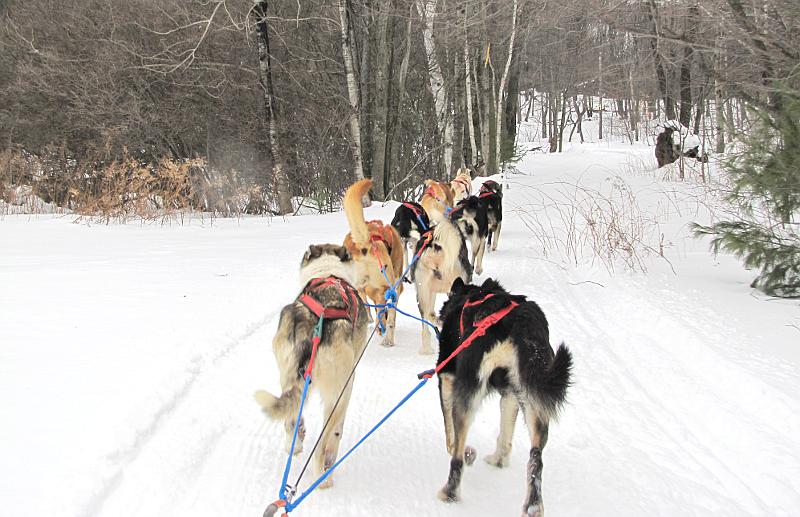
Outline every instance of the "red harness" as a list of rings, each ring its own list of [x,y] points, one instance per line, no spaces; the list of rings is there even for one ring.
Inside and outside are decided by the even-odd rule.
[[[314,278],[310,280],[303,292],[298,298],[298,301],[306,307],[319,318],[330,319],[346,319],[351,321],[355,325],[358,314],[359,303],[356,290],[346,281],[334,276],[319,278]],[[334,287],[336,288],[345,304],[345,308],[325,307],[320,301],[313,297],[313,292],[326,287]]]
[[[492,180],[487,180],[489,181],[484,182],[481,187],[479,193],[479,198],[483,198],[488,197],[494,195],[500,196],[500,193],[493,189],[499,187],[498,183]]]
[[[367,222],[370,232],[370,239],[371,243],[380,242],[384,243],[388,253],[391,253],[393,237],[392,232],[392,227],[383,224],[383,222],[378,220],[375,220]]]
[[[441,369],[466,348],[470,346],[474,340],[486,334],[489,328],[495,325],[500,321],[520,304],[512,300],[508,305],[489,315],[471,324],[474,329],[470,335],[444,360],[433,369],[422,373],[418,377],[430,378],[435,374],[439,373]],[[460,334],[463,338],[465,332],[464,313],[467,308],[478,306],[487,300],[495,296],[493,292],[478,300],[473,301],[467,300],[462,308],[460,319]]]
[[[428,215],[423,212],[423,209],[417,204],[409,201],[405,201],[401,203],[401,204],[412,211],[417,218],[420,219]]]

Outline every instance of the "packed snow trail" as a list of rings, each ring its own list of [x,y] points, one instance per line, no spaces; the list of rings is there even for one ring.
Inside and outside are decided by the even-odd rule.
[[[296,268],[309,243],[340,242],[348,229],[343,213],[282,219],[219,220],[174,227],[74,225],[67,218],[6,218],[0,222],[0,329],[0,402],[5,411],[0,433],[0,491],[7,516],[57,515],[128,517],[259,515],[276,497],[285,459],[282,424],[265,419],[252,397],[254,389],[280,390],[271,345],[280,308],[298,293]],[[660,182],[642,175],[625,176],[625,164],[651,150],[593,147],[591,151],[527,157],[505,193],[503,229],[498,252],[486,254],[482,279],[490,276],[539,303],[549,320],[553,346],[564,340],[575,355],[574,379],[562,417],[552,426],[544,457],[544,498],[548,516],[796,515],[800,502],[800,358],[797,304],[756,296],[746,287],[752,276],[729,257],[709,257],[702,242],[679,240],[684,223],[697,214],[675,213],[661,229],[678,244],[666,250],[675,272],[662,259],[648,259],[649,274],[619,272],[613,277],[597,266],[564,267],[543,255],[518,213],[530,202],[530,191],[568,180],[595,187],[619,173],[652,211],[663,205]],[[460,503],[446,506],[434,496],[447,477],[448,464],[436,383],[428,383],[335,472],[333,489],[316,491],[291,515],[304,516],[518,515],[524,492],[527,433],[519,419],[509,466],[501,471],[478,461],[464,472]],[[419,356],[420,324],[399,315],[395,348],[383,348],[374,339],[357,373],[341,446],[345,451],[417,383],[416,373],[433,367],[435,356]],[[467,441],[483,456],[493,451],[499,420],[496,397],[482,406]],[[322,424],[318,399],[312,396],[306,410],[308,449]],[[367,218],[390,220],[396,204],[367,209]],[[413,287],[401,294],[400,308],[416,313]]]

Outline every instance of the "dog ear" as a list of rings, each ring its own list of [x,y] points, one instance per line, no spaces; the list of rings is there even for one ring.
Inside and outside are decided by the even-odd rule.
[[[450,289],[450,293],[453,294],[457,294],[463,291],[465,286],[465,285],[461,277],[457,277],[453,282]]]
[[[495,280],[491,278],[487,278],[482,285],[482,291],[490,291],[503,290],[502,286]]]
[[[339,258],[341,262],[346,262],[351,260],[352,258],[350,254],[345,247],[341,246],[336,248],[336,254],[338,258]]]
[[[321,246],[315,245],[310,245],[308,251],[306,255],[307,257],[306,259],[318,258],[322,255],[322,250]]]

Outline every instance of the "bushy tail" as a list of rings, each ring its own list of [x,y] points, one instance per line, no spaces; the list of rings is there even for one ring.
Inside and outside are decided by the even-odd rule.
[[[295,386],[280,395],[282,396],[277,397],[263,390],[259,390],[254,393],[254,398],[268,416],[275,419],[284,419],[292,414],[296,414],[299,408],[301,393],[299,387]]]
[[[556,415],[560,407],[566,399],[566,392],[571,383],[572,357],[571,353],[564,343],[559,345],[554,358],[548,369],[538,378],[536,383],[538,398],[544,409],[552,415]]]
[[[369,241],[369,231],[365,221],[362,203],[362,199],[369,191],[373,183],[371,179],[365,179],[357,182],[349,187],[344,197],[344,209],[350,228],[353,240],[358,243],[365,243]]]

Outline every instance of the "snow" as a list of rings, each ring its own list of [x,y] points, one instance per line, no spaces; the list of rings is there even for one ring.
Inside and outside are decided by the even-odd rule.
[[[75,225],[71,216],[5,216],[0,222],[0,406],[4,411],[0,435],[0,491],[5,515],[117,516],[122,517],[258,515],[276,498],[284,461],[282,424],[265,419],[252,399],[254,389],[279,390],[271,343],[280,308],[297,294],[297,267],[309,243],[340,242],[348,229],[343,213],[284,218],[196,219],[181,225]],[[549,515],[628,517],[646,515],[796,515],[800,502],[800,314],[797,302],[769,299],[747,287],[754,275],[729,256],[712,257],[705,243],[688,237],[687,222],[708,220],[714,213],[714,197],[692,180],[676,183],[654,168],[651,147],[601,143],[568,146],[564,154],[529,154],[506,179],[504,224],[498,252],[486,254],[484,274],[539,302],[549,320],[553,345],[565,340],[575,358],[574,379],[562,417],[552,426],[544,457],[544,501]],[[517,515],[524,495],[527,432],[519,419],[509,468],[497,470],[479,460],[464,472],[461,503],[446,506],[434,496],[447,477],[448,465],[436,384],[431,381],[340,467],[331,490],[314,492],[292,515]],[[576,191],[608,194],[613,184],[626,186],[647,222],[639,255],[646,273],[592,258],[591,245],[583,241],[574,256],[557,247],[544,248],[522,217],[532,209],[564,236],[569,219],[538,203]],[[342,446],[348,448],[417,384],[416,374],[433,366],[434,357],[418,355],[420,324],[398,316],[397,346],[387,350],[372,342],[357,375]],[[468,440],[481,457],[493,451],[499,421],[496,398],[489,400],[476,418]],[[321,425],[318,399],[312,397],[307,414],[309,450]],[[367,217],[390,220],[396,203],[367,208]],[[417,312],[411,287],[399,300],[402,309]]]

